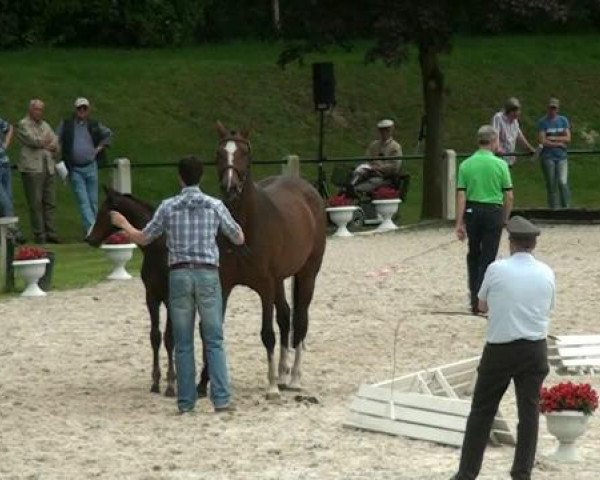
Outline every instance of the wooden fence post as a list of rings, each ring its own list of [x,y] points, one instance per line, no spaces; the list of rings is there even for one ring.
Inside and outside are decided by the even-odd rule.
[[[7,252],[8,242],[8,232],[10,227],[18,225],[18,217],[0,217],[0,292],[4,292],[7,291],[8,281],[8,270],[9,262],[12,262],[12,258],[8,258]]]
[[[456,151],[449,149],[444,151],[443,157],[444,171],[444,181],[443,210],[444,220],[455,220],[456,216]]]
[[[300,160],[299,156],[295,155],[289,155],[284,158],[286,162],[282,168],[282,174],[295,177],[300,177]]]
[[[113,170],[113,188],[117,191],[124,194],[132,194],[131,173],[131,169],[130,162],[128,158],[118,158],[114,160],[115,167]]]

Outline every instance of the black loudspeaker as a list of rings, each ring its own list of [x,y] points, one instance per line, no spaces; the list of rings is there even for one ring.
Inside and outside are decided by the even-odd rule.
[[[335,105],[335,80],[334,76],[333,63],[329,62],[324,63],[313,63],[313,95],[315,107],[316,110],[326,110]]]

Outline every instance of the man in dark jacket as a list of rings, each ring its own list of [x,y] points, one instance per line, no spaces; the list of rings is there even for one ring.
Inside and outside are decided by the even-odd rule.
[[[105,148],[110,145],[112,138],[112,131],[99,122],[90,118],[90,101],[82,97],[75,100],[75,112],[73,116],[62,121],[57,130],[61,148],[62,160],[68,169],[70,181],[78,203],[85,233],[89,232],[95,221],[98,209],[98,164],[105,162]]]

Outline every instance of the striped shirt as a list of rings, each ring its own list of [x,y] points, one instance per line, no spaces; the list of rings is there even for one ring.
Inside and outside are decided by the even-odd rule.
[[[196,186],[188,186],[183,188],[180,194],[163,201],[150,221],[143,230],[144,235],[151,241],[166,233],[167,238],[167,246],[169,253],[169,265],[184,262],[205,263],[219,266],[219,253],[216,241],[216,237],[219,230],[234,242],[241,232],[241,227],[237,224],[222,201],[206,195]]]
[[[492,119],[492,126],[499,132],[499,143],[505,154],[513,153],[515,150],[518,137],[521,132],[520,125],[518,119],[510,120],[504,112],[500,111],[495,114]],[[505,161],[510,165],[514,165],[516,161],[516,157],[512,156],[504,156]]]

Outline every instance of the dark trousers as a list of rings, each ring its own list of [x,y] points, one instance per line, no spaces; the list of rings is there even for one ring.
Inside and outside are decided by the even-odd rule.
[[[499,205],[467,202],[465,213],[465,221],[468,240],[468,247],[467,262],[469,287],[471,298],[471,306],[475,308],[478,304],[478,292],[488,265],[495,260],[498,250],[502,232],[503,222],[503,207]]]
[[[462,448],[459,470],[455,480],[474,480],[480,471],[486,446],[490,436],[491,427],[500,402],[512,379],[515,386],[518,414],[517,441],[511,473],[512,479],[529,480],[534,463],[538,437],[540,389],[548,371],[546,340],[538,341],[517,340],[506,344],[486,344],[478,369],[478,375]]]
[[[28,206],[31,225],[33,234],[36,242],[43,243],[47,240],[47,237],[56,237],[55,216],[56,201],[55,192],[55,175],[51,175],[45,171],[42,173],[30,173],[22,172],[22,178],[24,190]]]

